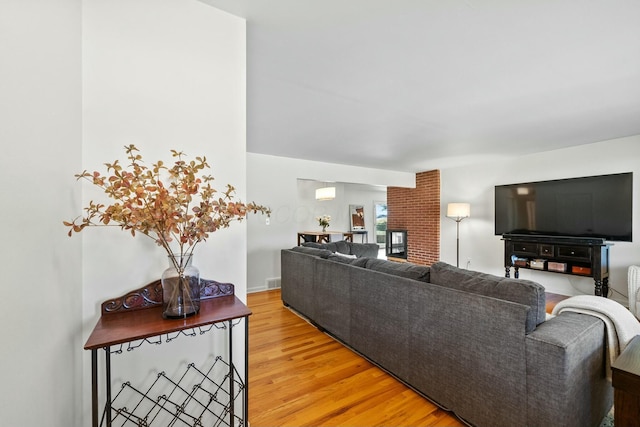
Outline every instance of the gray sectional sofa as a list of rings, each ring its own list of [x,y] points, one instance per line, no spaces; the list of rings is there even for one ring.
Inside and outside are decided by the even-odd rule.
[[[438,261],[430,267],[363,257],[349,258],[326,249],[303,246],[282,250],[282,302],[340,341],[387,371],[423,395],[472,425],[483,426],[597,426],[612,406],[612,387],[605,374],[605,332],[603,322],[595,317],[574,313],[565,313],[546,320],[544,287],[526,280],[511,279],[460,269]]]

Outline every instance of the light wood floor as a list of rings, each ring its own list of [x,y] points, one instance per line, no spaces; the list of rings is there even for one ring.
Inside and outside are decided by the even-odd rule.
[[[252,427],[303,426],[465,426],[457,418],[437,407],[395,379],[306,322],[282,305],[279,290],[248,294],[248,305],[253,312],[249,324],[249,422]]]

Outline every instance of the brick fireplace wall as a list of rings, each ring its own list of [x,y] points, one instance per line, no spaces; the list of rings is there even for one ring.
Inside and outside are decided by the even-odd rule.
[[[430,265],[440,259],[440,170],[416,173],[416,188],[387,187],[387,229],[402,229],[407,230],[407,261],[417,264]]]

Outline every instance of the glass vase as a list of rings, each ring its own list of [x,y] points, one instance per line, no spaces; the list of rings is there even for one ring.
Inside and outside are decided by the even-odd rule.
[[[191,264],[192,260],[192,254],[185,255],[181,257],[180,254],[169,255],[170,267],[165,270],[162,275],[161,280],[163,292],[163,317],[174,319],[187,317],[198,313],[200,306],[200,279],[199,270]]]

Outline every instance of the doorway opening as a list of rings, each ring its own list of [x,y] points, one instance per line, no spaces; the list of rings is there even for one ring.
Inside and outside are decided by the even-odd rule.
[[[387,220],[387,202],[374,202],[374,209],[375,231],[375,241],[381,248],[385,247],[386,240]]]

